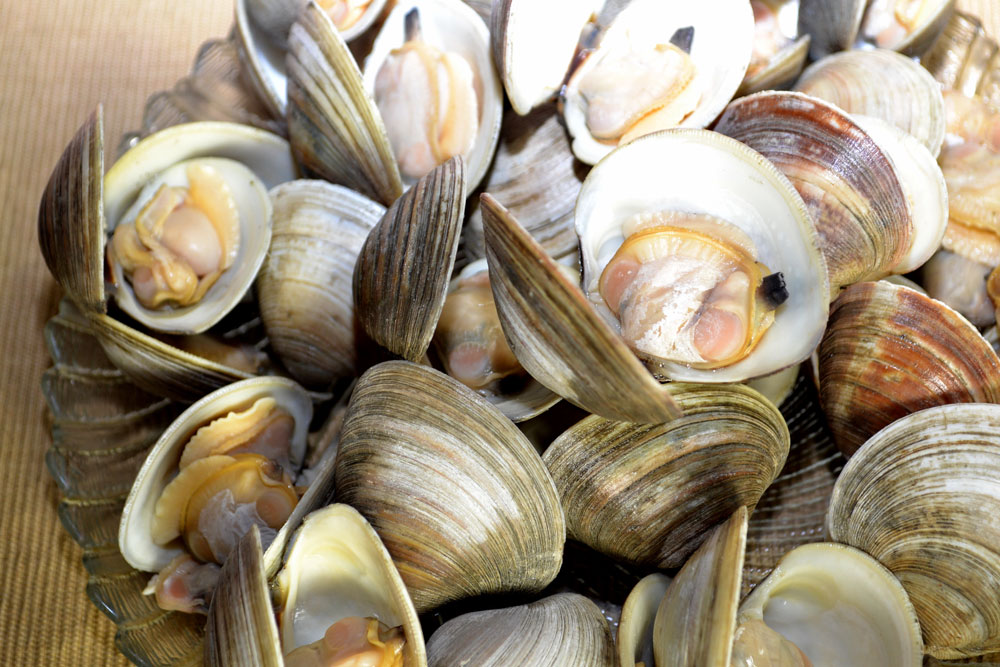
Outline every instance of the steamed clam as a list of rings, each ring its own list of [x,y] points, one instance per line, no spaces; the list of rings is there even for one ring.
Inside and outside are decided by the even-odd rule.
[[[145,571],[170,570],[161,575],[164,579],[180,567],[185,571],[204,572],[184,558],[188,553],[200,563],[221,563],[252,524],[268,534],[268,545],[300,500],[291,477],[303,461],[312,406],[310,398],[297,384],[283,378],[254,378],[225,387],[195,403],[171,424],[154,446],[138,474],[122,514],[118,543],[124,557],[133,567]]]

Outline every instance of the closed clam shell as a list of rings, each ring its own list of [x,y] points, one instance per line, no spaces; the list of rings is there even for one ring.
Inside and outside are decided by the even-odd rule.
[[[359,321],[372,339],[395,354],[414,362],[420,361],[429,346],[446,299],[448,284],[454,267],[464,213],[466,188],[464,161],[459,155],[431,170],[391,206],[367,236],[354,267],[353,281],[354,301]]]
[[[373,99],[365,90],[358,65],[329,17],[313,1],[303,11],[289,33],[288,78],[288,124],[289,138],[295,158],[309,173],[355,190],[388,207],[402,194],[403,186],[384,124]]]
[[[661,423],[678,416],[680,412],[669,392],[650,375],[623,341],[593,309],[578,286],[572,283],[543,249],[502,205],[486,192],[481,198],[490,281],[504,333],[516,357],[529,374],[558,395],[591,412],[613,419],[644,423]]]
[[[841,450],[849,457],[874,434],[897,419],[922,409],[949,403],[1000,403],[1000,359],[974,326],[946,305],[906,287],[879,281],[856,284],[847,288],[833,304],[828,326],[819,348],[820,399],[830,427]]]
[[[485,610],[461,615],[448,621],[434,632],[427,644],[428,666],[445,667],[462,664],[472,664],[483,667],[503,667],[509,665],[530,665],[538,667],[612,667],[616,666],[613,640],[606,620],[594,602],[577,593],[560,593],[529,604],[503,609]]]
[[[911,246],[912,224],[904,193],[895,170],[883,151],[846,113],[829,103],[799,93],[767,91],[739,99],[729,105],[716,126],[717,131],[739,140],[765,156],[792,182],[809,209],[827,265],[832,297],[845,285],[886,275],[900,262]]]
[[[357,257],[368,234],[385,212],[381,205],[356,192],[321,181],[293,181],[270,191],[274,212],[271,247],[257,279],[257,291],[261,317],[273,348],[291,374],[306,386],[323,388],[339,379],[353,376],[356,367],[355,322],[352,281]]]
[[[997,651],[1000,646],[1000,550],[1000,418],[1000,406],[989,404],[954,404],[931,408],[903,417],[878,432],[849,460],[835,486],[827,520],[831,539],[859,548],[880,561],[899,579],[911,600],[920,621],[926,652],[940,659],[973,656]]]
[[[945,132],[944,103],[940,87],[928,71],[906,56],[884,49],[847,51],[829,56],[816,62],[805,70],[795,86],[796,90],[832,103],[846,111],[881,118],[919,139],[935,157],[939,154]]]
[[[678,567],[706,537],[710,529],[726,520],[739,506],[754,506],[784,464],[790,446],[787,426],[779,411],[756,391],[740,385],[719,387],[673,383],[667,385],[685,415],[667,423],[653,426],[615,422],[594,415],[566,430],[542,455],[559,491],[570,537],[604,553],[629,562],[667,568]]]
[[[336,464],[337,500],[355,506],[379,533],[406,584],[417,610],[423,612],[451,600],[479,594],[515,590],[539,591],[554,578],[561,564],[566,527],[554,484],[534,448],[508,419],[474,392],[442,373],[407,362],[395,361],[378,364],[363,375],[355,389],[341,435]]]

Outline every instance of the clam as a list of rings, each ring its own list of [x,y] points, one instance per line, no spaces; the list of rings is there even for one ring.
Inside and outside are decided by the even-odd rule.
[[[365,89],[374,99],[385,124],[405,185],[411,185],[435,167],[458,155],[465,161],[468,190],[473,191],[483,178],[492,159],[499,139],[503,99],[502,87],[491,58],[488,28],[481,18],[460,0],[408,0],[396,4],[388,16],[365,61],[363,76]]]
[[[755,505],[782,467],[788,454],[789,438],[786,423],[777,409],[756,391],[737,385],[722,387],[673,383],[666,385],[685,415],[656,426],[622,423],[591,415],[570,428],[553,442],[542,456],[561,496],[569,536],[601,552],[631,563],[668,568],[679,567],[714,527],[726,520],[738,507]]]
[[[483,259],[468,264],[451,283],[432,341],[435,354],[447,373],[481,394],[514,422],[519,422],[539,415],[558,401],[559,397],[532,378],[520,365],[504,337],[490,287],[487,261]]]
[[[841,287],[862,280],[879,278],[893,271],[910,251],[913,234],[912,219],[898,173],[883,150],[851,117],[833,105],[799,93],[770,91],[759,93],[733,101],[715,126],[719,132],[735,138],[764,155],[791,181],[809,209],[828,268],[831,297],[835,297]]]
[[[732,667],[750,667],[768,665],[835,667],[840,665],[917,667],[922,664],[923,648],[916,614],[900,582],[884,567],[865,553],[846,545],[821,543],[801,546],[785,554],[770,576],[758,585],[740,605],[733,645]]]
[[[921,62],[946,89],[952,89],[970,97],[979,97],[995,106],[1000,100],[1000,58],[995,40],[987,34],[978,18],[960,11],[954,11],[942,34],[922,57]]]
[[[944,105],[940,87],[928,71],[912,60],[898,53],[884,49],[849,51],[832,55],[810,65],[796,83],[795,90],[831,102],[849,113],[867,115],[883,119],[917,138],[936,157],[940,151],[945,131]]]
[[[234,665],[259,664],[278,665],[327,664],[321,660],[384,660],[378,663],[419,667],[426,664],[423,636],[413,605],[387,552],[372,528],[357,511],[346,505],[331,505],[307,515],[293,537],[282,568],[274,580],[278,624],[272,606],[257,528],[247,534],[225,566],[210,610],[205,648],[207,665]]]
[[[828,515],[828,528],[831,539],[856,547],[876,558],[900,580],[919,617],[926,652],[940,659],[972,656],[996,651],[1000,645],[1000,612],[996,581],[1000,580],[1000,560],[997,516],[1000,511],[1000,449],[1000,406],[989,404],[955,404],[929,408],[897,420],[869,439],[851,458],[836,483]]]
[[[535,665],[539,667],[611,667],[615,666],[614,643],[606,621],[595,603],[580,594],[560,593],[526,605],[467,613],[451,619],[434,632],[427,644],[428,666],[445,667],[461,664],[473,664],[485,667],[502,667],[508,665]]]
[[[754,35],[752,10],[744,0],[716,0],[694,3],[657,0],[634,0],[621,11],[601,37],[597,45],[574,70],[563,91],[564,113],[567,128],[573,139],[573,152],[583,162],[595,164],[616,147],[655,131],[677,127],[702,128],[710,124],[734,95],[744,76],[752,52]]]
[[[336,462],[337,500],[355,506],[378,532],[401,574],[418,611],[426,611],[448,601],[478,594],[516,590],[539,591],[555,577],[562,561],[565,524],[555,488],[535,449],[506,417],[467,387],[437,371],[406,362],[384,362],[365,372],[356,386],[342,432]]]
[[[290,373],[307,387],[326,387],[337,380],[352,377],[356,368],[355,316],[352,285],[355,263],[366,238],[386,211],[381,205],[351,190],[321,181],[293,181],[273,189],[270,194],[274,207],[272,244],[257,280],[258,304],[270,343]]]
[[[267,531],[269,544],[299,501],[288,474],[297,470],[304,457],[312,406],[309,396],[296,383],[279,377],[253,378],[224,387],[193,404],[164,431],[138,473],[122,513],[118,539],[120,551],[131,566],[144,571],[160,571],[172,564],[175,569],[189,553],[202,563],[221,562],[250,525],[255,524]]]
[[[910,56],[923,54],[936,40],[950,20],[955,4],[955,0],[871,0],[868,4],[860,31],[860,36],[880,48],[892,49]]]
[[[796,79],[805,65],[809,50],[810,38],[808,34],[798,36],[797,22],[799,3],[795,0],[751,0],[755,24],[755,32],[753,53],[744,79],[737,92],[737,96],[749,94],[763,90],[784,88]]]
[[[718,133],[678,129],[644,137],[616,150],[591,171],[582,187],[576,210],[576,225],[580,237],[584,290],[589,301],[634,351],[660,373],[676,381],[733,382],[767,374],[804,360],[818,341],[826,316],[827,273],[814,230],[801,198],[773,165],[760,154]]]
[[[829,323],[819,348],[820,400],[837,443],[846,456],[850,456],[879,430],[911,412],[948,403],[1000,403],[1000,361],[988,343],[970,323],[944,304],[906,288],[879,281],[853,285],[845,290],[832,306]]]
[[[809,34],[811,39],[809,53],[811,60],[818,60],[832,53],[851,48],[857,37],[867,0],[847,0],[832,2],[825,0],[799,0],[798,25],[798,33],[804,35]]]

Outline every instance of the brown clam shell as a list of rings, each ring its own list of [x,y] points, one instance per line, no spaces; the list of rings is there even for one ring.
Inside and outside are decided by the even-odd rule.
[[[366,517],[386,545],[420,614],[445,602],[478,594],[517,590],[539,591],[552,581],[560,568],[565,537],[565,524],[556,489],[536,450],[512,423],[479,395],[443,373],[408,362],[392,361],[377,365],[363,375],[356,386],[343,427],[336,462],[336,501],[351,504]]]
[[[906,287],[879,281],[856,284],[847,288],[833,304],[827,329],[819,348],[820,400],[837,444],[846,456],[851,456],[874,434],[897,419],[922,409],[950,403],[1000,403],[1000,359],[989,344],[967,320],[946,305]]]
[[[995,106],[1000,106],[1000,51],[996,42],[987,34],[978,17],[955,10],[940,36],[922,58],[920,63],[945,87],[959,91],[968,96],[978,96]]]
[[[718,386],[672,383],[667,385],[685,415],[670,422],[655,426],[615,422],[596,416],[585,418],[557,438],[542,455],[560,493],[569,536],[615,558],[634,563],[667,568],[678,567],[707,536],[711,528],[725,521],[738,507],[755,505],[784,464],[789,450],[789,436],[785,421],[773,404],[753,390],[741,385]]]
[[[904,194],[892,164],[875,142],[843,111],[831,104],[799,93],[768,91],[735,100],[725,110],[716,127],[717,131],[737,139],[770,159],[791,182],[802,197],[814,220],[828,268],[832,296],[836,296],[842,286],[887,275],[909,249],[912,223]]]
[[[368,235],[358,257],[353,274],[354,302],[358,318],[365,330],[372,339],[395,354],[414,362],[421,360],[430,344],[447,295],[448,284],[454,267],[466,199],[465,167],[461,156],[456,156],[434,169],[416,183],[392,205]]]
[[[303,11],[289,33],[287,65],[288,89],[288,134],[295,159],[307,170],[331,182],[347,186],[386,206],[391,204],[403,193],[402,182],[383,121],[371,96],[364,90],[361,73],[347,46],[327,14],[311,1]]]
[[[51,175],[40,204],[38,219],[38,235],[42,253],[49,270],[71,300],[86,312],[106,312],[104,285],[104,257],[105,225],[103,205],[103,109],[99,105],[70,141]]]
[[[555,393],[586,410],[610,419],[642,423],[662,423],[678,416],[680,411],[668,390],[654,379],[624,342],[594,310],[578,286],[571,283],[544,250],[503,206],[487,193],[481,196],[487,255],[490,271],[490,281],[504,333],[518,361],[536,379]]]

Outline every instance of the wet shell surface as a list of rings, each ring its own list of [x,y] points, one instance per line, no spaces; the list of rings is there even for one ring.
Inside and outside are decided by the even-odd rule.
[[[369,521],[385,543],[420,613],[449,601],[478,594],[515,590],[539,591],[554,578],[561,564],[566,527],[554,484],[533,447],[507,418],[467,387],[437,371],[407,362],[385,362],[369,370],[357,383],[344,425],[336,461],[337,500],[355,506]]]
[[[839,447],[848,457],[877,432],[899,418],[922,409],[949,403],[1000,403],[1000,360],[989,344],[969,322],[945,305],[908,288],[879,281],[856,284],[846,289],[832,306],[829,324],[819,348],[820,396],[822,406]]]
[[[1000,510],[1000,405],[955,404],[930,408],[899,419],[877,433],[849,460],[835,486],[828,516],[829,537],[865,551],[886,566],[902,583],[919,617],[926,652],[940,659],[970,656],[996,651],[1000,643],[1000,596],[996,593],[1000,574],[1000,526],[997,519]]]
[[[721,387],[675,383],[668,386],[685,415],[663,425],[651,426],[614,422],[595,416],[587,417],[557,438],[542,456],[561,495],[569,536],[599,551],[628,562],[667,568],[679,567],[713,527],[725,521],[739,506],[754,506],[784,464],[789,446],[788,428],[777,409],[754,390],[737,385]]]

